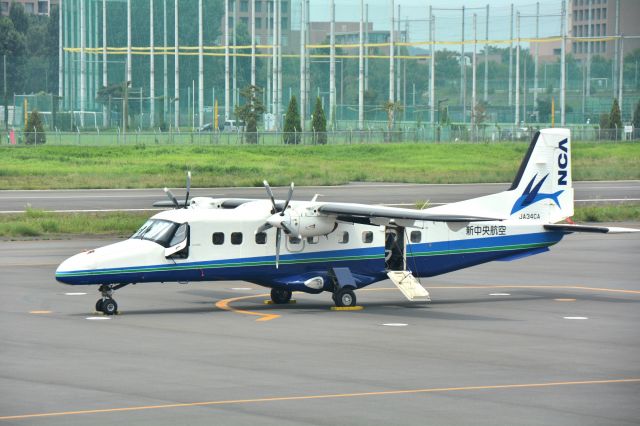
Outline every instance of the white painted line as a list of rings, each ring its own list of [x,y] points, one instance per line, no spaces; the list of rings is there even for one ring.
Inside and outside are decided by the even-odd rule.
[[[562,318],[570,320],[587,320],[588,318],[589,317],[573,316],[567,316]]]
[[[111,318],[112,317],[104,316],[100,316],[96,317],[88,317],[85,319],[90,320],[110,320]]]
[[[384,323],[383,326],[394,327],[404,327],[409,325],[405,323],[404,323]]]
[[[81,292],[77,292],[73,293],[73,292],[71,293],[65,293],[66,296],[80,296],[85,295],[88,293]]]
[[[231,288],[231,290],[240,291],[246,291],[253,290],[253,288],[243,287],[238,287],[234,288]]]
[[[488,295],[492,296],[509,296],[512,294],[508,293],[492,293]]]

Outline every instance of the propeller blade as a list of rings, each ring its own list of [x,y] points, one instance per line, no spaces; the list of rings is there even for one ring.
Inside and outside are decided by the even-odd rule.
[[[265,180],[264,179],[263,184],[269,196],[272,203],[273,209],[275,213],[277,210],[275,201],[274,196],[270,187],[267,181]]]
[[[281,213],[281,216],[284,216],[284,213],[286,210],[287,209],[292,197],[294,189],[294,183],[292,182],[290,186],[286,202],[285,203],[284,207]]]
[[[264,232],[269,229],[273,227],[274,226],[268,223],[266,223],[262,225],[254,232],[257,234],[263,232]]]
[[[167,196],[172,202],[174,204],[175,208],[179,208],[180,205],[178,201],[170,190],[166,187],[165,186],[164,191]]]
[[[189,197],[191,186],[191,173],[189,170],[187,173],[187,174],[186,195],[184,204],[184,208],[186,208],[188,204]]]
[[[279,265],[280,248],[281,238],[281,230],[282,229],[278,228],[276,230],[276,269],[278,269]]]

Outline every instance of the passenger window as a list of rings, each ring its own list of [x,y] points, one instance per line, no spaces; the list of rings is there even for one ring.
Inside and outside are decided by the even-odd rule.
[[[319,237],[317,236],[313,236],[311,237],[307,237],[307,243],[310,244],[317,244],[319,241]]]
[[[421,231],[411,231],[410,236],[410,241],[413,243],[418,243],[420,242],[422,238]]]
[[[266,232],[260,232],[256,234],[255,235],[255,240],[256,244],[260,244],[261,245],[266,244],[267,235]]]
[[[344,231],[339,237],[338,242],[342,244],[345,244],[349,242],[349,233],[346,231]]]
[[[373,232],[371,231],[364,231],[362,234],[362,239],[363,243],[372,243],[373,239]]]
[[[294,236],[290,236],[289,239],[289,243],[292,244],[299,244],[303,241],[299,238]]]
[[[231,234],[231,243],[234,245],[238,245],[242,244],[243,238],[243,234],[240,232],[234,232],[232,233]]]
[[[220,245],[224,244],[224,233],[220,232],[214,232],[212,236],[212,241],[214,245]]]

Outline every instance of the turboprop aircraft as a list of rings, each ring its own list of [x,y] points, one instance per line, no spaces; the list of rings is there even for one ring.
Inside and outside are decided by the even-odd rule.
[[[109,316],[118,312],[113,292],[130,284],[153,282],[186,282],[242,280],[270,288],[272,301],[277,304],[288,303],[294,291],[316,294],[330,291],[336,306],[352,306],[356,305],[356,290],[389,277],[410,301],[430,301],[429,295],[416,278],[433,276],[495,260],[513,260],[544,252],[571,232],[617,233],[637,231],[632,229],[560,223],[573,215],[574,196],[571,173],[571,147],[569,129],[543,129],[535,135],[510,188],[503,192],[445,205],[419,210],[349,203],[292,200],[294,185],[290,186],[285,202],[276,200],[268,183],[263,182],[269,198],[265,200],[197,197],[189,200],[190,172],[187,179],[186,198],[181,202],[165,187],[169,200],[153,204],[173,208],[154,215],[127,240],[78,254],[60,264],[55,274],[57,281],[71,285],[99,285],[100,296],[95,309]]]

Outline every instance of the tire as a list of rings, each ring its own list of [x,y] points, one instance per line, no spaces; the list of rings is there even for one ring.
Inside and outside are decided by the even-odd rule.
[[[271,298],[274,304],[288,304],[292,297],[292,293],[290,290],[281,288],[272,288],[271,293]]]
[[[334,295],[334,300],[338,307],[352,307],[356,305],[356,298],[355,294],[352,290],[348,289],[342,289]]]
[[[98,312],[102,312],[103,310],[103,299],[100,299],[96,302],[95,309]]]
[[[102,312],[106,315],[116,315],[118,311],[117,310],[118,306],[114,299],[108,298],[103,301],[102,306]]]

